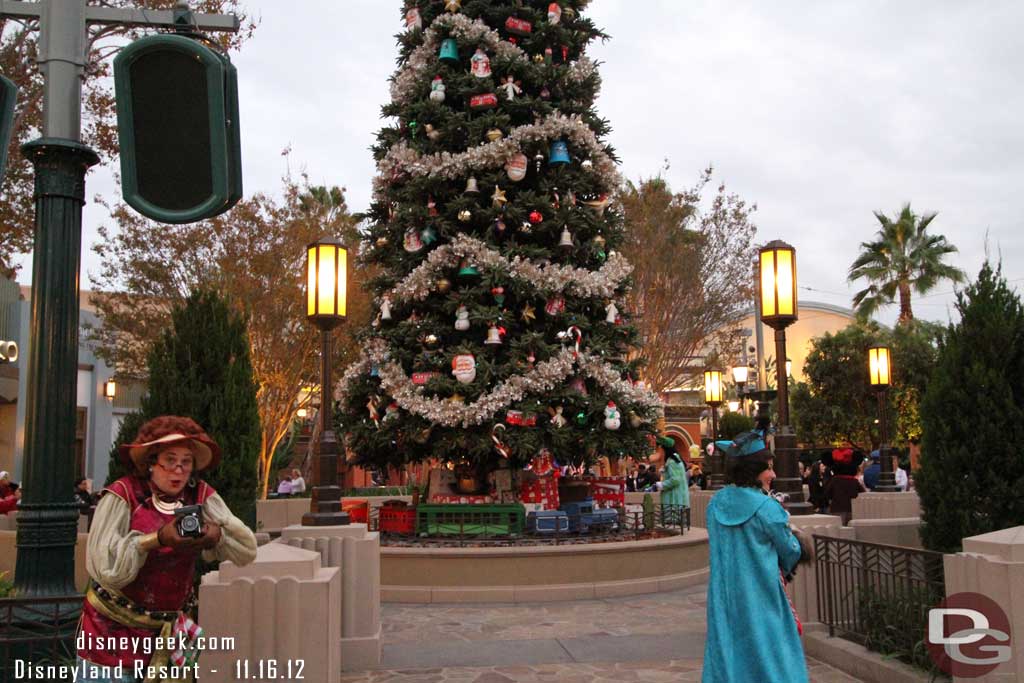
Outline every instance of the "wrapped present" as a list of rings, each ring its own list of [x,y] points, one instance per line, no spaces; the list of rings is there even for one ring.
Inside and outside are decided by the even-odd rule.
[[[559,506],[559,499],[557,478],[553,476],[547,476],[528,480],[521,482],[519,491],[520,501],[524,503],[540,503],[545,510],[557,510]]]
[[[626,482],[624,477],[598,477],[588,479],[591,495],[597,507],[621,507],[625,505]]]
[[[505,24],[506,30],[510,33],[521,36],[529,36],[532,32],[532,25],[529,21],[515,17],[509,17],[507,19]]]
[[[414,385],[421,386],[425,385],[432,378],[440,374],[436,372],[416,372],[412,374],[412,381]]]
[[[498,100],[496,95],[492,93],[486,93],[488,94],[475,95],[470,98],[469,107],[474,110],[490,109],[498,106]]]
[[[510,426],[535,427],[537,423],[537,416],[533,413],[523,413],[522,411],[514,410],[508,410],[506,416],[506,424]]]

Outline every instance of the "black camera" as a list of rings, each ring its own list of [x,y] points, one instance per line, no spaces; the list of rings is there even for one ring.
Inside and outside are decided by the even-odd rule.
[[[199,505],[189,505],[175,510],[175,518],[178,535],[184,538],[197,538],[202,536],[203,519],[202,518],[202,507]]]

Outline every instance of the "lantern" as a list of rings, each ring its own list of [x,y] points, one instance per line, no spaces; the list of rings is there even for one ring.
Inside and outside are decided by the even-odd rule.
[[[711,406],[720,406],[723,401],[722,373],[719,371],[712,370],[704,372],[705,403]]]
[[[891,378],[890,355],[890,348],[883,346],[869,348],[869,366],[870,382],[871,386],[877,389],[885,389],[889,387]]]
[[[795,251],[793,247],[781,241],[777,240],[768,244],[759,251],[760,274],[759,283],[759,304],[761,308],[761,318],[764,323],[776,329],[784,328],[796,321],[798,314]]]
[[[347,250],[336,240],[326,238],[307,246],[307,317],[323,328],[328,329],[340,323],[346,315],[347,259]]]

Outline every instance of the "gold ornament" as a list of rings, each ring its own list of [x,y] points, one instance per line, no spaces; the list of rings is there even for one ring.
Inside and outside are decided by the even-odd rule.
[[[543,54],[536,54],[533,59],[535,63],[539,64],[543,64],[545,60],[545,58]]]
[[[491,142],[495,142],[503,138],[503,133],[499,128],[494,128],[489,130],[486,134],[487,139]]]
[[[450,280],[446,278],[442,278],[437,281],[436,285],[439,292],[443,294],[447,293],[451,288],[452,284]]]
[[[528,324],[536,319],[536,309],[532,306],[526,303],[521,314],[521,318]]]
[[[458,13],[461,8],[461,0],[445,0],[445,9],[450,12],[454,13]]]
[[[496,184],[494,193],[491,198],[492,198],[493,206],[496,208],[502,208],[507,202],[506,191],[503,190]]]
[[[453,403],[458,404],[464,404],[464,397],[458,394],[453,394],[448,400]]]
[[[472,221],[472,215],[471,210],[465,209],[460,211],[458,215],[458,220],[465,223]]]
[[[383,248],[388,247],[389,241],[387,237],[381,237],[376,240],[376,246],[379,248]]]

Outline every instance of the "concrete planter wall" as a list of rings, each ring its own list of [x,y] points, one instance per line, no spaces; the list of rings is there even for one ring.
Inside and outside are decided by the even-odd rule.
[[[302,516],[309,511],[310,498],[286,498],[285,499],[263,500],[256,502],[257,522],[257,527],[259,531],[277,535],[286,527],[301,524]],[[400,500],[411,504],[412,496],[370,496],[354,498],[367,501],[371,508],[378,508],[387,501]]]

